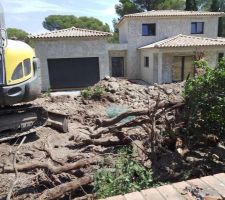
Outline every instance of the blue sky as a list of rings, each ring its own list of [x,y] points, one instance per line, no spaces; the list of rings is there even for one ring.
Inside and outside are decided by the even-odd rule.
[[[46,30],[42,27],[42,23],[45,17],[52,14],[71,14],[77,16],[92,16],[97,18],[104,22],[108,23],[112,28],[112,20],[117,17],[115,13],[114,7],[118,0],[1,0],[1,3],[4,8],[5,14],[6,26],[10,27],[23,29],[29,33],[36,33],[45,32]]]

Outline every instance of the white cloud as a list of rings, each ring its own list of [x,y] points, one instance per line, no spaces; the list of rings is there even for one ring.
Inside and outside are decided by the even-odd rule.
[[[103,15],[109,15],[107,16],[115,15],[116,14],[115,9],[114,7],[109,7],[105,9],[100,11]]]

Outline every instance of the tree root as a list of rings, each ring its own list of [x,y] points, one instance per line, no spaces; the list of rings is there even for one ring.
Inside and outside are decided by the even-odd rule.
[[[86,177],[81,178],[77,180],[62,184],[51,189],[47,190],[46,189],[42,195],[38,198],[41,200],[51,200],[58,199],[64,195],[65,195],[65,193],[75,190],[84,185],[86,185],[92,182],[92,178],[90,176],[86,176]]]
[[[57,167],[49,163],[46,163],[35,161],[29,163],[21,164],[17,164],[16,167],[18,172],[22,172],[32,170],[38,168],[47,170],[53,174],[59,174],[63,172],[69,172],[67,171],[78,169],[94,163],[97,161],[91,161],[84,159],[82,160],[80,160],[74,163],[69,163],[62,165],[64,166],[59,166]],[[1,173],[10,173],[14,172],[14,167],[12,166],[5,166],[2,171]]]

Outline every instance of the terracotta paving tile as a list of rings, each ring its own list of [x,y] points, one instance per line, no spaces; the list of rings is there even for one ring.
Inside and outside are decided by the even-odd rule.
[[[190,185],[194,186],[198,186],[196,187],[200,188],[199,195],[200,195],[204,198],[207,197],[212,197],[218,200],[222,199],[222,198],[218,193],[217,191],[210,187],[210,186],[199,179],[195,179],[187,181]]]
[[[224,198],[225,198],[225,184],[220,181],[218,181],[220,180],[212,176],[207,176],[202,178],[201,179],[201,180],[209,185],[214,189]]]
[[[125,200],[125,197],[121,195],[118,196],[110,197],[105,200]]]
[[[133,192],[135,193],[130,193],[125,195],[125,199],[128,200],[145,200],[141,194],[140,192]]]
[[[186,198],[182,197],[182,195],[170,185],[166,185],[164,186],[158,187],[157,189],[165,199],[170,200],[181,200]]]
[[[143,190],[141,192],[142,194],[145,199],[146,200],[165,200],[165,198],[163,198],[163,197],[157,189],[155,189],[151,188],[153,189],[149,189]]]
[[[225,173],[219,173],[221,174],[217,174],[213,176],[215,177],[221,181],[221,182],[225,184]]]
[[[191,186],[186,182],[184,181],[182,182],[180,182],[172,184],[173,187],[186,199],[191,200],[195,200],[194,196],[193,198],[192,195],[185,189]]]

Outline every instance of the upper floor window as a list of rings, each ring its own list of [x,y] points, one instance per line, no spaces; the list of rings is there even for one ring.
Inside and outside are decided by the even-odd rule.
[[[156,34],[156,24],[154,23],[150,23],[152,24],[142,24],[142,35],[145,36],[155,36]]]
[[[191,34],[203,34],[204,32],[204,22],[192,22],[191,25]]]

